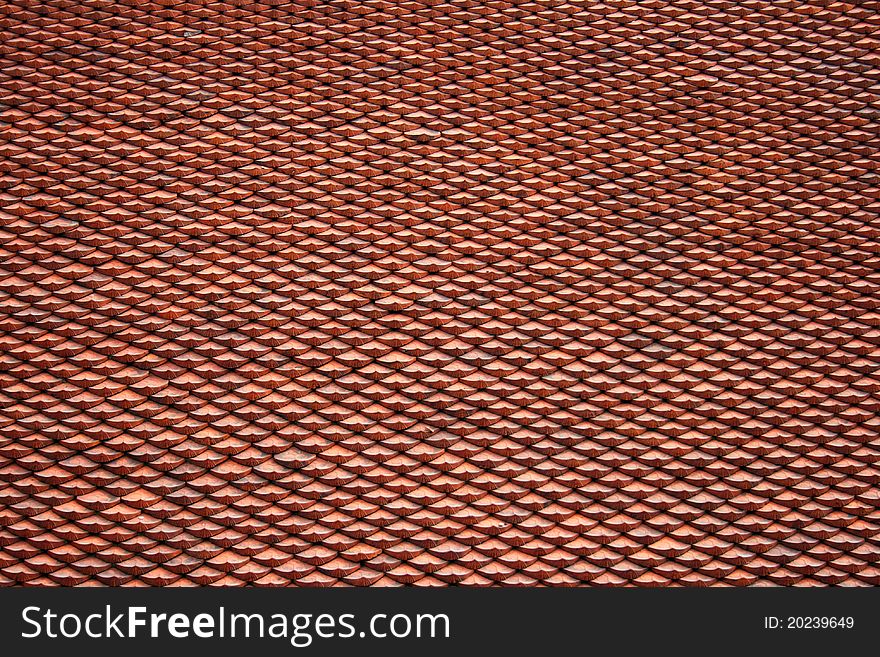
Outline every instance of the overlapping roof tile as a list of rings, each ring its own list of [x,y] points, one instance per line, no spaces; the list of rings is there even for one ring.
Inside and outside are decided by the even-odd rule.
[[[0,585],[635,585],[880,585],[880,397],[880,12],[876,3],[825,0],[385,1],[270,2],[9,0],[0,6]]]

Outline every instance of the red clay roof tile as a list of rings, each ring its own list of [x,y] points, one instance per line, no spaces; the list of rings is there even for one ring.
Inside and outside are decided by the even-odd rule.
[[[371,17],[335,5],[281,8],[257,2],[237,8],[232,24],[211,4],[174,7],[125,0],[110,14],[79,16],[59,1],[10,0],[0,32],[0,328],[0,585],[533,586],[874,585],[878,584],[878,291],[876,163],[877,95],[870,87],[880,19],[873,8],[676,0],[648,9],[614,1],[474,11],[457,3],[366,4]],[[808,56],[827,62],[806,78],[791,67]],[[47,46],[70,53],[67,61],[48,56]],[[796,28],[810,44],[784,38]],[[681,39],[706,46],[691,53]]]

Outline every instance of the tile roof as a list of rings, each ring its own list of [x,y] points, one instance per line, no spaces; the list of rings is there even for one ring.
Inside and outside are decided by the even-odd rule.
[[[209,2],[10,0],[0,5],[0,585],[622,585],[879,584],[880,389],[880,8],[877,3],[822,0],[391,1]]]

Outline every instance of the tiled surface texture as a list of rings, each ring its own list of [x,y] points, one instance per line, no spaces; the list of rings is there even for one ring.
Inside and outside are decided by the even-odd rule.
[[[0,5],[0,584],[55,585],[866,585],[879,584],[880,194],[880,3],[803,0],[426,1],[202,2],[8,0]]]

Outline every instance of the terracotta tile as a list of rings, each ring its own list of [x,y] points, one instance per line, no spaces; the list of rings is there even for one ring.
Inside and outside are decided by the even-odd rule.
[[[344,80],[328,82],[333,100],[315,97],[296,57],[254,78],[260,43],[296,52],[304,37],[266,25],[264,5],[245,6],[206,49],[201,35],[165,34],[161,47],[186,47],[193,62],[166,61],[149,83],[96,62],[80,72],[98,96],[72,85],[71,62],[46,62],[38,46],[80,36],[93,19],[61,10],[31,22],[26,0],[15,0],[0,31],[14,36],[0,61],[22,75],[0,77],[0,87],[13,101],[2,111],[0,227],[0,523],[4,527],[0,585],[221,586],[536,586],[874,585],[878,583],[877,404],[877,191],[864,182],[877,163],[867,141],[877,122],[863,78],[821,70],[795,85],[786,65],[800,48],[775,38],[804,27],[801,12],[785,7],[744,23],[736,2],[701,15],[700,27],[723,36],[684,67],[670,42],[694,17],[637,24],[621,13],[596,18],[581,7],[565,9],[566,33],[555,10],[524,5],[520,19],[548,44],[525,43],[493,60],[445,47],[474,35],[459,13],[415,3],[398,10],[367,2],[414,66],[388,79],[380,50],[358,45],[364,89],[381,83],[393,106],[349,94]],[[810,17],[811,44],[848,71],[878,46],[870,9],[830,7]],[[334,67],[352,28],[368,43],[376,26],[329,9],[306,45],[317,53],[309,65],[319,77]],[[149,4],[126,9],[126,33],[110,30],[107,43],[151,73],[157,42]],[[571,39],[585,30],[607,45],[607,80],[582,97],[596,63]],[[773,45],[760,62],[724,41],[731,28]],[[634,78],[632,59],[644,37],[659,45]],[[500,63],[512,70],[540,61],[541,73],[514,79],[494,74]],[[432,43],[399,27],[412,21],[434,26]],[[492,31],[510,18],[490,7],[479,17]],[[749,76],[766,68],[780,73],[758,88]],[[672,106],[657,89],[671,83],[682,102]],[[440,56],[454,65],[442,80],[433,73]],[[722,107],[706,96],[716,86],[731,101]],[[184,10],[164,7],[162,20],[179,21]],[[224,51],[239,53],[234,68],[222,64]],[[210,10],[201,22],[221,25]]]

